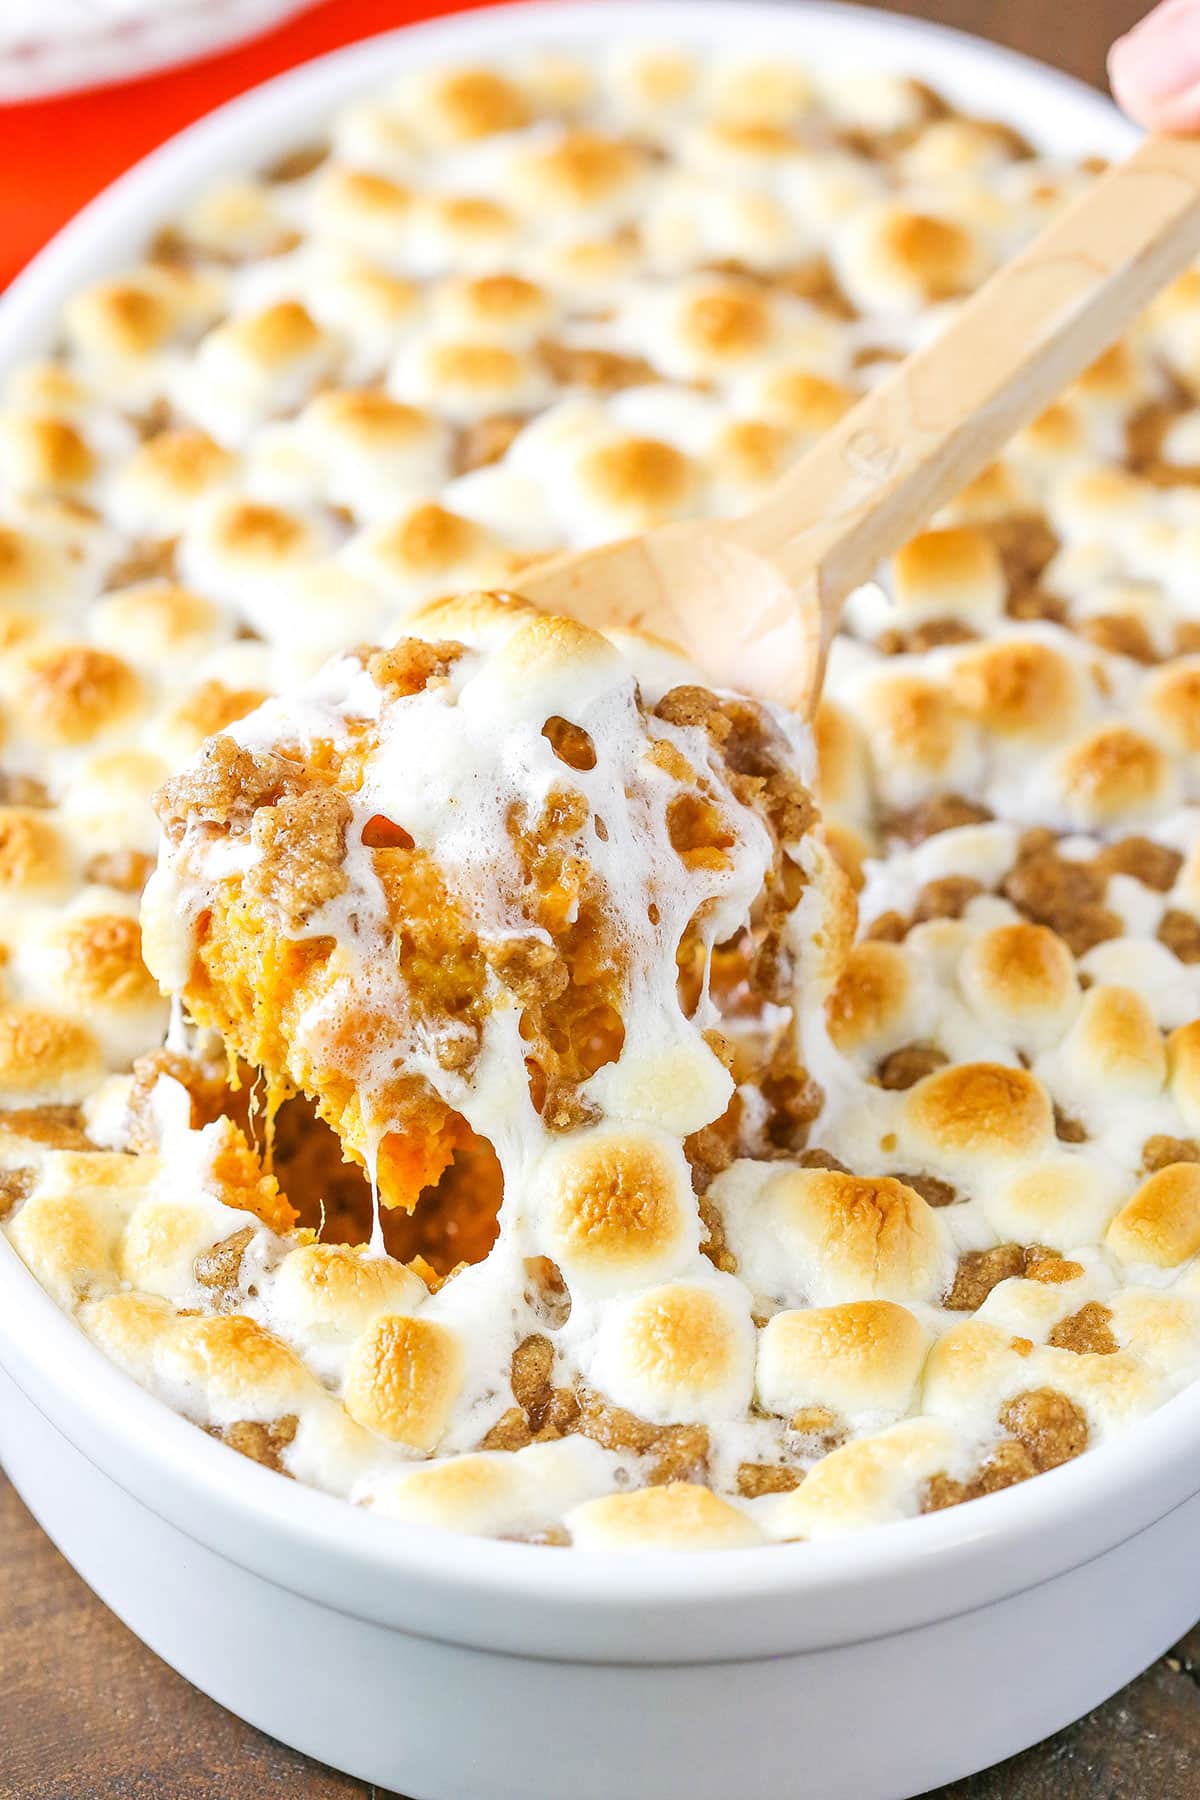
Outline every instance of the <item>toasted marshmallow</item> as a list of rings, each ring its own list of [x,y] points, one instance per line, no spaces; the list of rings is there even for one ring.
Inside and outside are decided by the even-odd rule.
[[[201,1391],[214,1420],[223,1423],[246,1417],[269,1418],[307,1403],[317,1388],[316,1380],[289,1348],[250,1318],[233,1313],[224,1316],[180,1318],[172,1335],[162,1344],[157,1361],[165,1378]]]
[[[177,1315],[173,1306],[162,1297],[127,1291],[113,1293],[84,1303],[80,1312],[80,1321],[90,1337],[117,1365],[136,1378],[145,1379],[158,1348],[174,1329]]]
[[[399,1474],[373,1487],[366,1498],[373,1510],[407,1524],[428,1525],[459,1532],[509,1537],[533,1537],[556,1525],[566,1512],[611,1485],[614,1459],[589,1441],[577,1436],[557,1442],[531,1445],[509,1453],[468,1454],[426,1464]]]
[[[536,113],[572,117],[597,103],[599,96],[597,79],[589,58],[582,54],[573,54],[561,48],[536,47],[521,59],[519,74],[520,83]]]
[[[1153,818],[1168,810],[1175,800],[1177,788],[1176,774],[1162,749],[1151,739],[1123,723],[1101,726],[1071,746],[1061,760],[1058,773],[1064,805],[1072,821],[1085,828],[1114,826],[1132,817]]]
[[[715,191],[699,171],[661,185],[641,224],[646,261],[653,274],[682,274],[696,265],[729,263],[762,274],[785,271],[795,260],[798,247],[796,216],[780,196],[755,188]]]
[[[20,656],[5,674],[12,684],[10,704],[24,734],[34,744],[45,749],[70,749],[107,740],[128,729],[143,709],[146,697],[143,685],[129,664],[109,651],[70,641],[29,650]]]
[[[999,618],[1003,611],[1007,586],[999,556],[990,540],[981,532],[964,526],[926,532],[911,540],[894,558],[893,590],[897,614],[904,623],[946,618],[960,619],[967,625]]]
[[[717,1276],[702,1283],[680,1281],[649,1289],[616,1304],[606,1313],[589,1379],[619,1405],[653,1422],[702,1421],[742,1416],[748,1404],[753,1384],[754,1334],[746,1291],[730,1277]]]
[[[166,675],[194,662],[227,638],[229,628],[218,607],[198,593],[164,580],[151,580],[107,594],[90,610],[89,621],[93,637],[102,648],[138,667]]]
[[[1194,1370],[1196,1366],[1198,1328],[1200,1323],[1194,1292],[1164,1294],[1143,1289],[1128,1288],[1113,1295],[1109,1304],[1112,1334],[1121,1347],[1144,1361],[1160,1375],[1177,1379],[1181,1370]]]
[[[639,271],[639,253],[627,238],[617,233],[549,241],[543,244],[530,244],[525,253],[529,273],[558,292],[565,303],[613,303],[621,297],[626,284]]]
[[[78,842],[94,852],[130,849],[153,855],[158,845],[158,826],[151,795],[170,772],[168,765],[155,755],[135,750],[117,750],[86,757],[71,774],[62,791],[62,811]]]
[[[673,303],[670,314],[663,321],[664,341],[655,361],[676,379],[728,378],[761,361],[781,344],[785,323],[778,308],[755,286],[728,279],[693,279]]]
[[[1079,1101],[1109,1104],[1116,1095],[1129,1100],[1152,1098],[1160,1092],[1167,1076],[1167,1051],[1155,1019],[1142,996],[1131,988],[1109,985],[1094,985],[1084,995],[1077,1019],[1062,1046],[1063,1065],[1073,1094]]]
[[[1158,365],[1147,361],[1144,351],[1131,340],[1122,340],[1112,345],[1089,366],[1068,391],[1068,397],[1099,428],[1124,420],[1130,413],[1145,405],[1149,394],[1157,398],[1162,390]]]
[[[328,535],[316,522],[288,510],[230,496],[213,502],[202,509],[185,537],[178,557],[183,580],[206,596],[240,611],[269,636],[277,606],[289,580],[314,561],[328,545]]]
[[[645,1129],[632,1134],[615,1127],[589,1128],[547,1151],[537,1170],[531,1203],[544,1220],[547,1247],[573,1291],[601,1295],[615,1292],[632,1281],[644,1283],[671,1276],[694,1254],[698,1239],[698,1222],[687,1164],[676,1144],[664,1134]]]
[[[69,419],[50,412],[0,411],[0,483],[16,493],[44,491],[69,496],[86,494],[92,487],[100,471],[100,456],[82,429]]]
[[[828,699],[823,699],[816,712],[814,730],[819,772],[818,786],[824,815],[850,826],[858,825],[867,818],[870,808],[869,771],[865,738],[852,714]]]
[[[287,606],[260,618],[270,640],[270,660],[261,673],[264,683],[279,687],[308,679],[331,656],[341,652],[348,641],[369,642],[390,636],[395,601],[385,585],[357,572],[338,557],[305,565],[289,583]],[[184,727],[174,742],[169,760],[177,764],[192,754],[197,728],[203,737],[251,711],[267,696],[262,688],[235,686],[232,680],[206,681],[185,699],[173,723]],[[206,725],[205,693],[214,695],[218,704]],[[232,645],[229,650],[258,650],[263,647]],[[258,674],[247,668],[245,678],[257,682]],[[178,752],[186,737],[189,746],[180,758]]]
[[[975,937],[963,956],[959,973],[960,986],[970,1005],[987,1027],[1029,1053],[1044,1048],[1062,1036],[1078,1008],[1080,990],[1073,957],[1064,941],[1047,928],[1022,922],[994,928]]]
[[[787,127],[797,124],[812,108],[815,96],[811,80],[805,71],[792,62],[772,60],[760,54],[742,54],[713,69],[706,97],[716,117],[756,125]]]
[[[747,1548],[766,1541],[748,1514],[696,1483],[674,1482],[589,1500],[567,1512],[565,1521],[575,1547],[585,1550],[664,1550],[687,1551]]]
[[[986,731],[999,737],[1034,744],[1060,739],[1076,715],[1081,702],[1079,678],[1068,659],[1044,643],[1013,638],[962,653],[953,661],[950,683],[957,704]]]
[[[697,459],[664,437],[617,430],[613,418],[587,402],[566,401],[520,435],[505,462],[531,493],[541,489],[543,517],[548,505],[560,537],[582,547],[676,518],[686,517],[699,510],[704,497],[704,471]]]
[[[255,1232],[248,1218],[240,1232],[223,1235],[230,1221],[226,1209],[206,1195],[188,1204],[164,1196],[155,1185],[130,1213],[121,1245],[119,1262],[121,1279],[136,1291],[175,1301],[199,1297],[196,1270],[207,1276],[204,1259],[207,1253],[210,1268],[221,1264],[223,1300],[243,1298],[244,1286],[239,1274],[244,1248]]]
[[[1200,1020],[1182,1026],[1172,1032],[1167,1041],[1170,1091],[1189,1129],[1200,1130]]]
[[[798,1489],[784,1498],[772,1521],[773,1533],[785,1538],[820,1539],[839,1536],[851,1530],[895,1520],[918,1511],[923,1485],[934,1475],[959,1461],[959,1440],[950,1425],[934,1419],[905,1420],[834,1450],[815,1466]]]
[[[1147,319],[1155,344],[1164,355],[1173,370],[1194,393],[1200,378],[1200,334],[1196,327],[1195,306],[1200,293],[1200,273],[1191,268],[1160,292],[1148,310]]]
[[[1036,1155],[1046,1147],[1052,1135],[1051,1102],[1042,1084],[1024,1069],[986,1063],[963,1063],[937,1071],[916,1084],[906,1095],[903,1118],[905,1143],[918,1155],[928,1159],[930,1166],[968,1172]]]
[[[80,901],[46,927],[23,931],[12,964],[12,978],[23,999],[67,1013],[76,1009],[85,1015],[109,1067],[126,1067],[147,1043],[155,1042],[165,1032],[169,1007],[141,959],[141,935],[137,919],[128,912],[107,911]]]
[[[299,429],[324,473],[323,487],[329,499],[360,517],[379,517],[395,510],[398,497],[409,491],[418,496],[435,489],[449,472],[450,435],[444,423],[416,408],[399,403],[376,391],[330,391],[318,395],[306,408],[299,422]]]
[[[1078,1155],[1049,1156],[1030,1166],[988,1182],[980,1197],[984,1212],[1001,1241],[1042,1244],[1063,1252],[1098,1242],[1118,1206],[1124,1186],[1117,1171],[1102,1159]]]
[[[852,300],[865,309],[892,309],[906,313],[969,291],[986,272],[987,260],[981,246],[963,226],[946,216],[913,211],[900,202],[890,201],[863,208],[843,227],[835,241],[835,262],[842,285]]]
[[[527,413],[545,404],[549,394],[549,380],[542,366],[530,352],[480,338],[451,339],[443,336],[413,337],[402,348],[388,376],[389,392],[409,407],[436,409],[453,422],[465,424],[501,412]]]
[[[1107,467],[1077,469],[1063,475],[1055,484],[1050,502],[1050,512],[1059,535],[1071,542],[1093,538],[1101,526],[1132,531],[1146,518],[1155,514],[1155,491],[1150,483],[1124,470]]]
[[[314,318],[344,346],[344,360],[339,373],[346,382],[373,381],[381,376],[403,338],[420,323],[424,308],[424,294],[419,284],[353,254],[338,250],[315,257],[301,289]]]
[[[822,68],[814,78],[820,98],[835,120],[842,124],[872,133],[887,134],[912,130],[924,121],[929,106],[927,92],[913,79],[889,70],[866,68],[854,64]]]
[[[292,1250],[279,1265],[270,1287],[271,1316],[289,1335],[305,1340],[348,1342],[361,1336],[381,1314],[411,1314],[425,1296],[424,1283],[410,1270],[392,1258],[369,1256],[362,1246],[313,1243]]]
[[[410,241],[412,270],[422,275],[433,276],[454,272],[487,274],[512,261],[522,237],[521,224],[510,208],[489,195],[434,193],[422,198],[413,222]]]
[[[530,123],[534,115],[532,101],[519,82],[489,67],[461,65],[434,72],[422,71],[398,85],[394,100],[410,129],[433,145],[448,146],[519,130]]]
[[[857,1425],[862,1419],[878,1424],[909,1409],[928,1344],[926,1334],[912,1313],[888,1300],[867,1300],[832,1307],[778,1312],[768,1321],[760,1336],[756,1381],[759,1403],[768,1411],[789,1417],[809,1407],[821,1407]]]
[[[658,439],[630,437],[599,444],[581,459],[576,474],[581,512],[587,510],[621,528],[638,529],[686,514],[697,492],[698,473],[685,454]]]
[[[782,427],[763,420],[746,419],[733,421],[719,433],[710,450],[718,492],[747,504],[751,496],[778,478],[792,459],[795,447],[791,435]]]
[[[434,503],[424,503],[398,518],[386,518],[370,526],[348,545],[344,554],[347,569],[371,583],[403,613],[425,601],[478,587],[503,586],[516,574],[516,559],[493,534],[470,519]]]
[[[219,733],[257,709],[269,696],[263,687],[236,687],[216,677],[210,677],[183,693],[156,721],[149,735],[152,743],[169,767],[177,767],[187,762],[199,749],[206,739]]]
[[[420,155],[419,141],[407,119],[404,110],[388,97],[368,97],[355,99],[340,109],[334,118],[330,145],[331,153],[340,161],[354,168],[375,170],[383,174],[403,177],[413,169]]]
[[[644,196],[648,167],[645,151],[633,140],[578,128],[544,141],[522,145],[512,156],[504,184],[505,193],[526,217],[535,217],[544,210],[570,210],[572,219],[586,231],[607,230],[634,218]]]
[[[1169,1165],[1149,1176],[1112,1220],[1104,1242],[1123,1263],[1152,1265],[1157,1268],[1174,1268],[1200,1252],[1200,1164],[1182,1162]]]
[[[435,1446],[446,1426],[463,1379],[464,1355],[461,1343],[446,1325],[405,1314],[385,1313],[376,1318],[353,1344],[347,1375],[344,1407],[354,1420],[391,1441],[427,1451]]]
[[[63,898],[69,890],[73,873],[67,842],[52,814],[29,808],[0,806],[0,904],[6,909],[25,906],[32,902],[46,903]]]
[[[804,169],[804,143],[797,131],[775,125],[728,118],[700,120],[688,128],[681,149],[681,161],[707,179],[722,177],[787,187],[787,178]],[[797,207],[798,216],[804,217],[802,208]]]
[[[1200,752],[1200,658],[1177,658],[1153,674],[1143,691],[1143,701],[1154,724],[1175,752],[1190,758]]]
[[[210,323],[219,310],[223,284],[211,275],[185,269],[150,265],[123,278],[100,280],[72,297],[63,312],[67,346],[75,364],[97,390],[108,394],[127,408],[152,401],[162,390],[165,380],[165,353],[170,345],[187,341]]]
[[[0,524],[0,626],[6,637],[16,631],[17,637],[37,630],[40,616],[54,604],[62,605],[86,594],[86,569],[81,569],[67,546],[34,532]]]
[[[658,1042],[627,1046],[615,1062],[605,1065],[587,1083],[588,1096],[612,1116],[634,1119],[665,1131],[686,1135],[719,1117],[732,1097],[735,1083],[723,1063],[707,1044],[690,1036],[668,1043]]]
[[[927,123],[912,144],[902,153],[901,164],[907,176],[917,181],[987,173],[1002,168],[1015,154],[1014,137],[1002,127],[971,119],[945,118]]]
[[[945,1290],[952,1260],[943,1222],[919,1194],[891,1176],[861,1177],[824,1169],[737,1164],[715,1181],[710,1193],[722,1212],[727,1238],[738,1260],[739,1271],[754,1293],[786,1304],[837,1305],[857,1299],[934,1300]]]
[[[664,110],[676,110],[685,105],[694,94],[701,75],[700,67],[693,56],[671,43],[619,43],[612,50],[605,73],[608,87],[621,108],[635,118],[655,118]]]
[[[969,785],[977,760],[977,750],[970,722],[941,684],[913,672],[888,673],[872,677],[861,699],[862,710],[873,720],[873,733],[868,742],[880,787],[897,804],[911,804],[937,789],[954,789]]]
[[[20,1005],[0,1008],[0,1106],[54,1105],[75,1103],[95,1084],[103,1067],[102,1051],[93,1032],[73,1015]]]
[[[236,456],[200,430],[166,431],[146,441],[121,469],[114,482],[113,497],[114,512],[126,530],[147,535],[180,533],[185,530],[204,499],[231,484],[238,467]]]
[[[64,1306],[112,1292],[118,1285],[117,1258],[122,1227],[153,1173],[152,1167],[132,1158],[107,1154],[52,1151],[47,1155],[41,1178],[13,1221],[11,1235],[18,1252],[52,1295]]]
[[[779,425],[791,434],[798,445],[806,446],[816,441],[849,411],[858,398],[854,389],[817,372],[799,360],[795,363],[772,364],[763,372],[735,390],[738,399],[769,422]]]
[[[946,523],[971,525],[1002,520],[1031,511],[1033,506],[1033,491],[1031,485],[1009,461],[1000,460],[985,467],[943,510],[940,516]]]
[[[266,420],[295,410],[334,369],[338,352],[336,341],[319,327],[299,300],[283,300],[259,312],[233,318],[207,334],[191,361],[182,365],[173,385],[173,400],[183,414],[225,447],[238,447]]]
[[[317,173],[312,196],[312,220],[316,231],[355,253],[387,267],[403,270],[408,232],[414,209],[414,194],[408,186],[378,172],[330,162]]]
[[[277,195],[265,183],[235,179],[207,190],[186,211],[177,223],[176,230],[187,243],[216,257],[233,261],[277,252],[288,241],[289,229],[277,207]]]
[[[553,298],[546,289],[518,274],[500,273],[485,276],[459,277],[443,284],[436,302],[438,317],[449,339],[464,342],[490,341],[519,349],[531,346],[552,327],[556,311]]]
[[[827,1002],[829,1034],[837,1047],[849,1056],[860,1053],[876,1060],[914,1037],[917,1015],[917,987],[912,962],[902,947],[889,943],[869,941],[855,945]]]
[[[95,406],[96,396],[90,385],[58,359],[26,363],[11,371],[0,389],[5,404],[19,411],[47,412],[84,420]]]

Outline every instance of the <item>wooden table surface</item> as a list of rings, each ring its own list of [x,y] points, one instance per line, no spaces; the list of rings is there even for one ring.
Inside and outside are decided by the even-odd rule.
[[[269,1740],[197,1693],[145,1649],[96,1601],[40,1532],[0,1473],[0,1800],[260,1800],[393,1800],[382,1791],[327,1770]],[[1112,1701],[1053,1739],[993,1770],[943,1790],[936,1800],[1194,1800],[1200,1789],[1200,1627]],[[890,0],[889,10],[937,19],[1040,57],[1092,82],[1102,82],[1106,45],[1144,10],[1138,0]],[[1062,1645],[1046,1651],[1070,1655],[1070,1621],[1064,1620]]]

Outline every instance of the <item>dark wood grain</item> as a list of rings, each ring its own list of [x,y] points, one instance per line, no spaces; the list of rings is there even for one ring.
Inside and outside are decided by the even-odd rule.
[[[874,0],[879,9],[924,18],[983,37],[1052,64],[1084,80],[1105,86],[1105,54],[1110,43],[1149,9],[1150,0]]]
[[[0,1800],[261,1800],[396,1800],[395,1796],[327,1770],[262,1736],[202,1696],[153,1656],[97,1602],[35,1525],[0,1473]],[[1194,1800],[1200,1789],[1200,1627],[1115,1699],[1047,1742],[999,1767],[950,1787],[928,1800]],[[1086,80],[1102,83],[1106,45],[1145,10],[1138,0],[892,0],[889,10],[938,20],[1045,59]],[[1063,1640],[1046,1653],[1071,1655],[1070,1621],[1064,1621]]]
[[[392,1794],[326,1770],[260,1734],[202,1696],[143,1647],[90,1593],[36,1526],[0,1472],[0,1800],[261,1800],[400,1800]],[[943,1790],[927,1800],[1196,1800],[1200,1762],[1200,1627],[1120,1695],[1053,1739],[1002,1766]],[[1061,1654],[1071,1654],[1069,1622],[1065,1620]]]
[[[0,1800],[244,1800],[275,1794],[282,1800],[364,1800],[371,1790],[359,1782],[331,1772],[268,1739],[208,1700],[150,1653],[91,1594],[35,1524],[0,1471]],[[371,1800],[390,1800],[378,1789]]]

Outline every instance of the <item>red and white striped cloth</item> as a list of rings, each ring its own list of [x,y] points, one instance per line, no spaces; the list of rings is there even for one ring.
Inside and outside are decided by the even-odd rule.
[[[59,226],[131,163],[205,112],[271,76],[346,43],[444,11],[467,10],[489,0],[0,0],[0,62],[14,70],[25,61],[27,85],[20,99],[12,85],[0,101],[0,290]],[[69,53],[87,62],[83,84],[47,91],[43,64],[39,88],[31,76],[29,20],[36,16],[40,24],[68,13],[76,20],[126,17],[133,32],[132,15],[174,16],[178,24],[187,12],[203,13],[211,33],[205,49],[195,39],[188,59],[119,73],[88,51],[80,31]],[[234,42],[233,18],[241,13],[241,41]],[[225,36],[219,44],[211,35],[220,19]],[[37,41],[44,44],[51,34],[40,29]],[[252,11],[258,13],[258,26],[248,23]],[[276,22],[263,18],[269,8]]]
[[[310,4],[312,0],[7,0],[0,12],[0,102],[17,101],[125,80],[206,55],[268,29]]]

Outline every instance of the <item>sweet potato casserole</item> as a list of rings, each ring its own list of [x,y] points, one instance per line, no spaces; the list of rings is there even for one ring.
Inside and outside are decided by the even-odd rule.
[[[549,50],[494,67],[449,67],[348,107],[286,161],[201,194],[148,243],[143,263],[78,292],[64,309],[53,356],[10,377],[0,405],[0,1207],[7,1238],[47,1290],[132,1377],[243,1456],[394,1518],[552,1545],[693,1548],[818,1539],[970,1500],[1057,1466],[1145,1415],[1200,1371],[1200,275],[1186,278],[850,602],[814,730],[697,672],[673,646],[547,617],[519,597],[530,563],[661,521],[741,509],[1089,178],[907,78],[630,45],[592,62]]]

